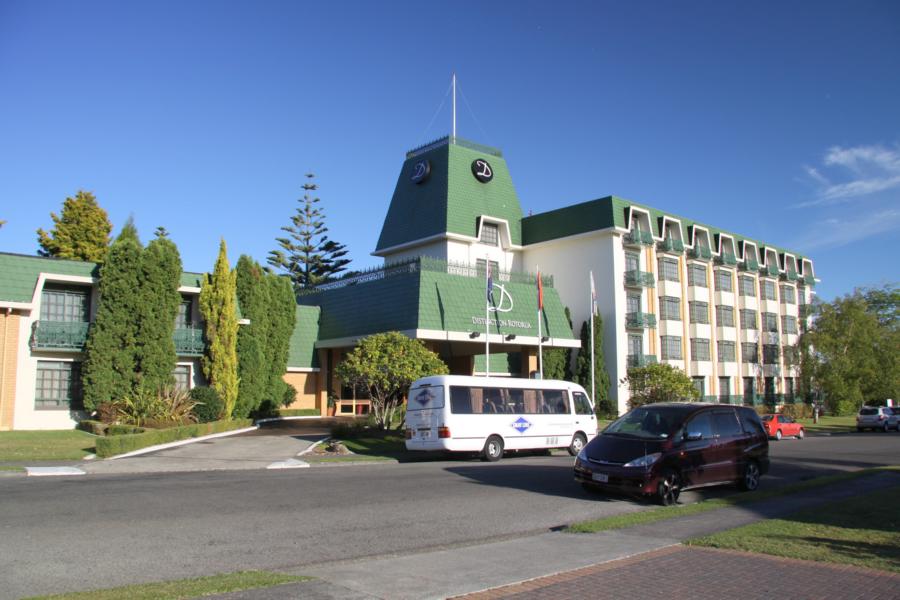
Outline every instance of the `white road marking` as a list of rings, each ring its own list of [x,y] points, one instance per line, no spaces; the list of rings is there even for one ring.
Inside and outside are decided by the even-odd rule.
[[[87,473],[86,472],[76,467],[25,467],[28,476],[61,476],[84,475]]]

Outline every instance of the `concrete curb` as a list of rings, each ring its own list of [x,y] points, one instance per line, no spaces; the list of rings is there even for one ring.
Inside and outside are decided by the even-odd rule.
[[[193,443],[216,438],[226,437],[259,429],[259,425],[256,424],[250,427],[197,437],[151,446],[119,455],[108,457],[103,460],[112,460],[137,456],[166,449],[187,445]]]

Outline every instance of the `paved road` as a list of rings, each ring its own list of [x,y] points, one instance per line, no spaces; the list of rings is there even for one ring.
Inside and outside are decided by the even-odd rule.
[[[320,467],[291,471],[246,470],[242,471],[132,475],[96,475],[61,479],[7,478],[0,481],[0,597],[98,588],[135,582],[187,577],[249,568],[302,570],[303,566],[343,559],[399,553],[528,535],[578,520],[643,509],[648,505],[626,499],[589,496],[571,481],[571,458],[555,457],[512,457],[491,465],[472,460]],[[766,485],[837,471],[898,462],[899,434],[853,434],[772,443],[773,471]],[[703,490],[704,497],[735,493],[729,489]],[[702,497],[696,491],[684,500]]]

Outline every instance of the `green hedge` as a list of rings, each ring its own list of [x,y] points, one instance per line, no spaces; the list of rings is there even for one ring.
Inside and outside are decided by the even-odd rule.
[[[110,436],[127,435],[147,432],[148,429],[141,427],[130,425],[110,424],[105,431],[105,436]]]
[[[99,436],[105,435],[106,429],[108,428],[108,424],[102,422],[97,420],[81,420],[78,425],[77,429]]]
[[[321,412],[317,409],[277,409],[277,415],[282,417],[293,416],[319,416]]]
[[[98,438],[96,442],[96,453],[98,457],[105,458],[160,444],[248,427],[252,425],[252,421],[248,419],[240,419],[229,421],[217,421],[156,430],[148,430],[142,433],[127,434]]]

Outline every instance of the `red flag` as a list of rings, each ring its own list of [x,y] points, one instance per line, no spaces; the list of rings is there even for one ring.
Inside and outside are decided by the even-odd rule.
[[[537,277],[537,285],[538,295],[537,299],[538,303],[538,310],[543,310],[543,289],[541,275],[538,268]]]

